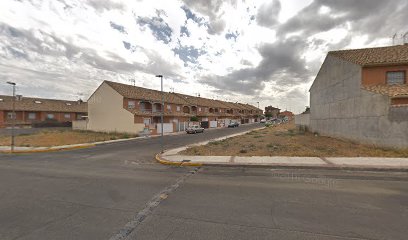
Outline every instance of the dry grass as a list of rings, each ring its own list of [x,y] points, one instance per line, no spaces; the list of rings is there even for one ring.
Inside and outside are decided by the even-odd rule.
[[[190,148],[182,152],[182,154],[190,155],[219,156],[282,156],[319,157],[408,157],[408,149],[398,149],[384,148],[356,143],[352,141],[320,136],[316,136],[311,133],[298,131],[295,127],[293,123],[289,123],[261,130],[251,132],[245,135],[239,136],[221,141],[215,142],[211,142],[204,146],[199,146]]]
[[[29,147],[44,147],[64,145],[77,144],[120,139],[135,137],[138,135],[125,134],[119,133],[106,133],[86,131],[60,130],[45,130],[34,134],[31,134],[16,136],[15,141],[16,146]],[[11,143],[10,136],[0,136],[0,146],[9,146]]]

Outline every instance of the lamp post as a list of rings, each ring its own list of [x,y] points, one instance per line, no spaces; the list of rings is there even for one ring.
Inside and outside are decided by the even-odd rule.
[[[12,85],[13,90],[13,94],[12,111],[12,123],[11,140],[11,152],[14,152],[15,138],[15,132],[14,134],[15,126],[15,120],[16,116],[15,111],[15,93],[15,89],[16,83],[12,82],[8,82],[6,83]]]
[[[164,101],[163,84],[163,75],[157,75],[155,76],[161,79],[161,98],[162,102],[161,111],[161,153],[165,152],[164,151],[164,141],[163,137],[164,135],[163,131],[164,117]]]

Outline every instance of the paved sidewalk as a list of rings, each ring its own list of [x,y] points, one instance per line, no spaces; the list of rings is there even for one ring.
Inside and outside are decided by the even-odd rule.
[[[204,165],[209,166],[235,166],[270,167],[303,168],[341,169],[358,170],[387,170],[408,171],[408,158],[388,158],[366,157],[330,157],[326,158],[314,157],[304,157],[266,156],[251,156],[247,157],[241,156],[193,156],[181,155],[178,153],[191,146],[204,145],[211,141],[219,141],[224,139],[246,134],[247,132],[236,134],[216,139],[165,151],[163,154],[159,154],[156,156],[156,160],[163,164],[189,166],[200,166]]]

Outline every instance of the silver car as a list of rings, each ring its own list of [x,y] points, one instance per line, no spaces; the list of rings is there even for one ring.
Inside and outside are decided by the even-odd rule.
[[[198,133],[202,133],[204,132],[204,128],[201,127],[197,125],[195,125],[188,127],[186,130],[187,134],[194,133],[192,134]]]

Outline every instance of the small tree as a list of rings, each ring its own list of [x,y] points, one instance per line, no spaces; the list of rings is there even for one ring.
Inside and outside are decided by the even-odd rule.
[[[194,116],[190,118],[190,121],[194,122],[198,122],[199,120],[197,116]]]
[[[270,118],[272,117],[272,113],[267,113],[266,112],[265,117]]]

